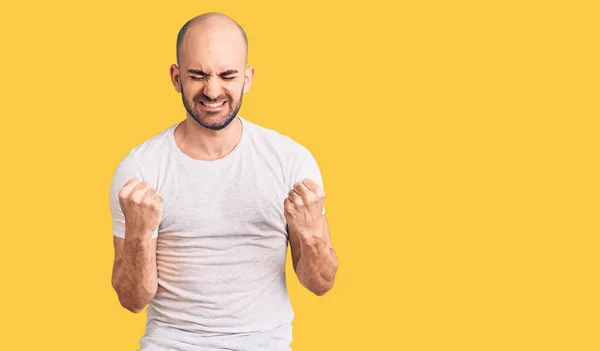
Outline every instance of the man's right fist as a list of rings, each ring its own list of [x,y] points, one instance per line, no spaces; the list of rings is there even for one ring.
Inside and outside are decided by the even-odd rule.
[[[121,208],[125,218],[125,231],[127,235],[141,239],[150,239],[153,232],[159,226],[162,216],[162,210],[163,200],[153,187],[147,182],[132,178],[125,184],[119,192],[118,196]]]

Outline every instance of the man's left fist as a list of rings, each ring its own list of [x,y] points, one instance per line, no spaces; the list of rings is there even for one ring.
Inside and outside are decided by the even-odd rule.
[[[290,190],[287,197],[284,202],[284,215],[288,225],[288,229],[302,235],[314,235],[319,233],[322,223],[321,219],[324,205],[325,192],[317,183],[310,179],[305,179],[301,182],[295,183],[292,190]]]

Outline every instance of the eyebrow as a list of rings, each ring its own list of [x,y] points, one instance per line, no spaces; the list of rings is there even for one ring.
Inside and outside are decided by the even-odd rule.
[[[202,76],[207,76],[209,75],[205,72],[201,70],[190,69],[189,71],[188,69],[188,73],[194,74]],[[238,73],[238,71],[234,69],[230,69],[222,72],[217,75],[221,76],[225,76],[230,75],[237,73]]]
[[[229,69],[231,70],[227,70],[223,72],[219,73],[219,76],[224,76],[231,75],[237,73],[238,73],[238,71],[233,69]]]
[[[197,70],[191,69],[187,71],[189,72],[187,73],[190,73],[203,76],[208,76],[208,74],[201,70]]]

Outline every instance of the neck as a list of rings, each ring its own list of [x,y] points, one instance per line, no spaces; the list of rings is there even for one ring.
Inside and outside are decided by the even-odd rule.
[[[242,135],[242,122],[238,116],[226,127],[220,130],[211,130],[200,125],[192,118],[189,115],[176,129],[174,133],[175,141],[180,150],[190,157],[199,160],[216,160],[224,157],[232,151],[236,147],[240,140]]]

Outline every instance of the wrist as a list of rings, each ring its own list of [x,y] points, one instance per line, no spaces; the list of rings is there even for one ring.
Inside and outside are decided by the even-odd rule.
[[[313,241],[323,236],[324,223],[323,218],[325,218],[321,216],[316,220],[295,225],[295,231],[300,238],[304,238],[307,240]]]
[[[150,245],[151,241],[151,235],[139,234],[134,232],[130,232],[126,231],[124,240],[126,244],[136,246],[143,246]]]
[[[298,236],[302,247],[317,248],[323,247],[327,245],[327,242],[325,238],[318,232],[305,232],[303,233],[299,233],[299,235]]]
[[[155,231],[150,231],[146,229],[141,230],[137,228],[132,228],[125,226],[125,238],[137,241],[148,242],[152,239],[151,237],[154,232]]]

